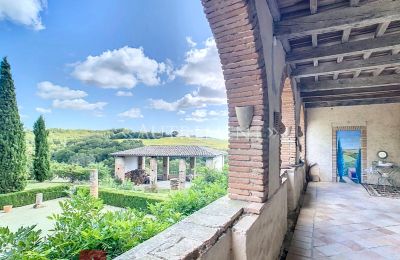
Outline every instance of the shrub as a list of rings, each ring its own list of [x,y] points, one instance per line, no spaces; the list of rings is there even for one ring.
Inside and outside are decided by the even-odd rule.
[[[149,204],[154,203],[162,202],[163,199],[153,194],[145,194],[142,192],[125,191],[121,191],[110,189],[99,189],[99,198],[102,199],[105,204],[112,206],[126,208],[130,208],[139,210],[143,212],[149,212],[148,207]],[[78,187],[78,191],[81,190],[87,191],[90,189],[87,187]]]
[[[51,166],[51,170],[53,174],[61,178],[67,178],[72,183],[78,181],[82,181],[89,180],[89,176],[90,174],[89,169],[87,169],[79,165],[61,163],[57,163],[53,162]]]
[[[52,187],[35,189],[28,190],[5,194],[0,194],[0,209],[5,205],[12,205],[15,207],[23,206],[35,203],[36,193],[43,193],[44,200],[50,200],[58,198],[67,196],[67,191],[70,187],[66,185],[61,185]]]

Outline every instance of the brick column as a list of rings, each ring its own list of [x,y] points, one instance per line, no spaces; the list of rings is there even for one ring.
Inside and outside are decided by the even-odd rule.
[[[115,177],[123,181],[125,178],[125,162],[124,157],[115,157]]]
[[[196,168],[196,157],[191,157],[190,160],[190,173],[192,176],[194,180],[196,173],[195,166]]]
[[[186,178],[186,163],[184,159],[180,159],[179,162],[179,189],[183,189],[185,188]]]
[[[268,90],[265,64],[258,19],[255,9],[255,2],[251,0],[202,0],[205,13],[213,33],[220,56],[227,92],[229,115],[229,196],[233,199],[262,202],[268,198],[268,153],[269,149],[268,130],[269,123]],[[235,106],[254,106],[254,116],[249,130],[241,133],[238,129],[238,123],[235,111]]]
[[[169,157],[163,157],[163,179],[164,181],[169,179]]]
[[[98,185],[99,187],[98,180],[98,170],[96,169],[92,169],[90,172],[90,195],[96,198],[98,198]]]
[[[295,105],[294,94],[292,90],[291,83],[290,79],[286,79],[282,90],[281,99],[281,107],[282,123],[285,125],[286,129],[285,133],[281,135],[281,152],[280,150],[281,158],[281,166],[293,165],[297,163],[297,144],[296,135],[297,131],[295,111]]]
[[[143,156],[139,156],[138,159],[138,169],[142,170],[145,169],[145,157]]]
[[[157,158],[152,157],[150,160],[150,184],[151,188],[156,188],[157,186]]]

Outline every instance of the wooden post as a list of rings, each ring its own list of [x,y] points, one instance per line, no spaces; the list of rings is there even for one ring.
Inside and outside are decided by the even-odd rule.
[[[169,179],[169,157],[163,157],[163,180],[165,181]]]
[[[90,172],[90,195],[96,198],[98,198],[98,170],[96,169],[92,169]]]
[[[180,159],[179,164],[179,189],[183,189],[185,188],[186,178],[186,163],[184,159]]]

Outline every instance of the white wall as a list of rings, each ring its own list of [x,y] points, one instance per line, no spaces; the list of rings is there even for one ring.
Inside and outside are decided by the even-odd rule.
[[[378,160],[376,155],[379,150],[384,150],[388,152],[389,156],[387,160],[400,164],[400,104],[380,104],[376,105],[369,105],[325,108],[317,108],[307,109],[307,127],[306,150],[308,163],[319,163],[321,181],[332,181],[332,127],[339,126],[367,126],[367,167],[370,167],[372,162]]]
[[[125,172],[127,172],[133,170],[138,169],[138,157],[134,156],[126,156],[128,157],[124,157],[125,165]]]

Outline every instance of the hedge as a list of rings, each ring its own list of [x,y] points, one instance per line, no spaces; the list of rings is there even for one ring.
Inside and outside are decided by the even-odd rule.
[[[160,202],[166,200],[164,199],[152,194],[146,194],[141,192],[127,191],[122,191],[111,189],[99,189],[99,198],[102,199],[104,204],[117,207],[126,208],[132,208],[137,209],[144,212],[148,212],[148,203],[155,203]],[[78,187],[78,190],[85,190],[89,191],[89,187],[84,187],[80,186],[82,187]]]
[[[22,191],[11,193],[4,194],[0,194],[0,208],[3,208],[4,205],[13,205],[13,207],[18,207],[36,203],[35,202],[37,193],[43,193],[43,200],[45,201],[67,196],[67,192],[70,186],[67,185],[62,185],[58,186],[33,189]]]

